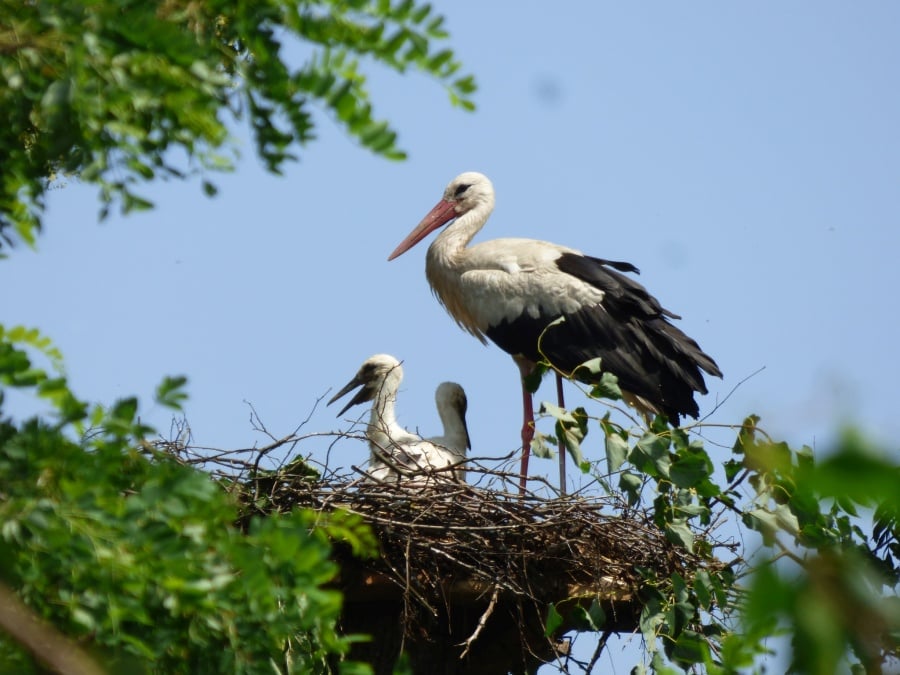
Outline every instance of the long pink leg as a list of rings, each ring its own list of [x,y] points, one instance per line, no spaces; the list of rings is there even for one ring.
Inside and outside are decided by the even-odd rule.
[[[559,446],[559,463],[560,485],[560,494],[564,496],[566,492],[566,447],[562,437],[558,438]],[[565,409],[563,390],[563,384],[562,377],[557,371],[556,378],[558,404],[561,409]]]
[[[530,446],[535,433],[532,394],[528,391],[525,381],[525,377],[530,374],[533,368],[532,364],[524,360],[515,359],[520,371],[522,385],[523,403],[523,425],[521,430],[522,452],[520,479],[520,495],[524,495],[526,490],[527,472],[530,453]]]

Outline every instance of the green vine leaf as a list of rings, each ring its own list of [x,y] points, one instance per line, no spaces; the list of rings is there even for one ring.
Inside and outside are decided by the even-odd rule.
[[[563,622],[563,618],[553,603],[549,603],[547,610],[547,616],[545,622],[545,627],[544,636],[550,638],[559,628]]]

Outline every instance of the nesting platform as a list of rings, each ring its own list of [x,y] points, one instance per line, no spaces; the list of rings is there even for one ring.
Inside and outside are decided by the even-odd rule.
[[[325,512],[340,509],[361,515],[371,526],[379,542],[380,558],[359,559],[338,542],[334,552],[342,572],[334,583],[345,595],[341,629],[349,634],[370,634],[373,640],[356,644],[350,657],[370,663],[377,674],[391,673],[402,651],[415,673],[498,674],[535,671],[541,664],[566,659],[565,633],[575,630],[618,633],[636,631],[641,610],[641,588],[652,579],[668,579],[674,571],[687,578],[707,563],[668,541],[646,512],[629,508],[619,495],[598,496],[597,485],[590,493],[547,498],[515,491],[517,477],[492,471],[470,470],[467,484],[438,481],[416,486],[379,484],[359,478],[333,477],[325,480],[286,468],[243,483],[248,498],[246,515],[303,507]],[[546,629],[552,606],[558,614]]]

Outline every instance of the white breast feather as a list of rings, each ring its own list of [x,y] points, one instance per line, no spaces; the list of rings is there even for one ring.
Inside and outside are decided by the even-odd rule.
[[[459,325],[484,342],[484,333],[491,326],[523,316],[532,318],[551,317],[573,312],[582,307],[600,303],[604,295],[602,291],[558,269],[555,261],[564,253],[582,254],[577,250],[537,240],[517,238],[505,238],[474,245],[439,261],[430,257],[437,254],[432,245],[427,258],[426,274],[434,292]]]
[[[545,280],[546,275],[537,272],[512,275],[496,272],[473,272],[465,274],[461,281],[465,295],[472,299],[469,307],[477,325],[485,329],[504,320],[512,321],[521,316],[537,319],[542,316],[551,317],[574,312],[582,307],[601,303],[604,293],[577,280],[573,283],[565,278],[554,276]]]

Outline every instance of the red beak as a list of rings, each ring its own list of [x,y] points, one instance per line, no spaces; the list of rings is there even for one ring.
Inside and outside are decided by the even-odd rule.
[[[449,201],[442,199],[425,217],[414,229],[397,247],[391,254],[387,260],[390,261],[404,253],[418,243],[430,233],[458,216],[455,210],[455,204]]]

